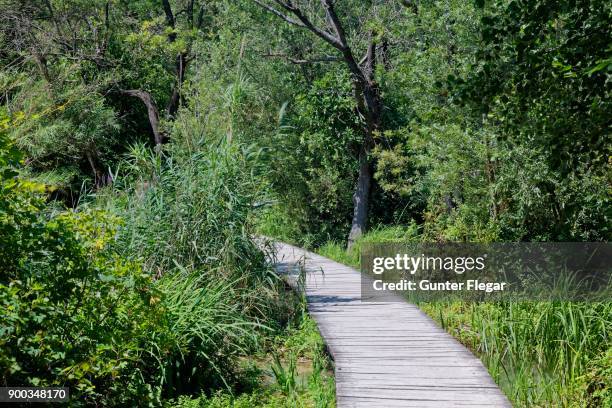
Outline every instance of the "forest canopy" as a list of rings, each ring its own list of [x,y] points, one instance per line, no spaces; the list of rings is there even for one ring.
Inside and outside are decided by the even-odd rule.
[[[19,148],[27,153],[27,169],[35,178],[56,186],[55,196],[73,204],[83,188],[100,188],[112,182],[123,154],[135,143],[158,147],[170,140],[180,107],[205,122],[202,130],[257,144],[266,151],[266,178],[284,219],[315,243],[331,238],[353,240],[369,226],[392,222],[418,222],[431,239],[542,240],[600,240],[608,237],[610,130],[610,7],[605,1],[563,2],[549,1],[455,2],[369,1],[365,2],[199,1],[60,1],[2,2],[2,76],[4,125]]]

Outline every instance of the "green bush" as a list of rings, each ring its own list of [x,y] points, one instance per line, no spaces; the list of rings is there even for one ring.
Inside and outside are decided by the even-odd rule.
[[[585,376],[582,377],[584,388],[584,399],[589,407],[599,407],[612,406],[612,347],[593,359],[588,364],[588,370]]]
[[[137,394],[142,394],[146,386],[145,376],[138,375],[143,333],[147,328],[156,326],[155,315],[161,311],[150,303],[156,293],[148,276],[142,273],[139,265],[119,259],[108,247],[114,236],[116,220],[100,212],[81,213],[63,213],[53,216],[46,215],[42,195],[36,192],[40,187],[27,182],[12,179],[2,181],[3,194],[1,198],[0,229],[2,240],[11,244],[2,246],[2,267],[0,275],[0,304],[4,314],[0,324],[0,374],[2,384],[37,386],[61,385],[70,386],[72,394],[85,400],[114,401],[133,398]],[[7,194],[7,184],[14,184]]]
[[[16,177],[15,167],[20,157],[8,144],[0,144],[0,306],[3,313],[0,322],[0,383],[4,385],[39,386],[61,385],[70,387],[73,405],[159,405],[164,398],[221,387],[228,388],[235,384],[234,371],[236,358],[255,344],[261,325],[253,315],[265,313],[266,299],[250,279],[257,272],[266,277],[262,254],[251,241],[244,228],[248,207],[226,189],[232,175],[224,179],[198,179],[202,183],[189,198],[179,194],[180,200],[167,214],[171,231],[160,230],[160,223],[148,218],[144,224],[128,218],[128,222],[108,212],[93,209],[53,212],[45,201],[44,186]],[[145,267],[137,253],[155,254],[160,237],[173,240],[167,263],[156,257],[143,259],[167,272],[156,279],[151,272],[159,269]],[[157,192],[177,194],[179,176],[169,172],[177,179],[167,178]],[[139,201],[136,191],[118,198]],[[199,230],[195,215],[209,221]],[[138,213],[145,217],[152,214],[139,206]],[[171,196],[151,195],[155,198],[171,201]],[[175,235],[179,232],[189,235],[183,241]],[[209,246],[195,247],[194,242],[207,242]],[[177,259],[188,264],[189,268],[179,266]],[[227,157],[216,164],[234,162]],[[209,195],[212,190],[220,193],[214,197]],[[154,236],[159,230],[167,235]],[[265,287],[274,288],[275,280]],[[137,237],[134,243],[126,237]]]
[[[281,112],[279,132],[272,138],[270,149],[272,157],[282,157],[282,160],[275,160],[268,173],[274,193],[279,199],[277,218],[287,218],[288,232],[301,243],[317,245],[331,239],[343,239],[347,233],[352,213],[352,193],[356,180],[357,159],[356,154],[360,136],[360,121],[354,113],[354,103],[348,75],[339,73],[330,73],[313,83],[312,89],[296,97],[295,102]]]

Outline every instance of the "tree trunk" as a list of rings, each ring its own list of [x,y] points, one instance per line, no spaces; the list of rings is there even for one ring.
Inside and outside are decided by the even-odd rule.
[[[357,183],[353,195],[353,215],[351,229],[348,236],[347,243],[347,250],[351,249],[357,239],[366,232],[369,215],[369,202],[371,187],[373,181],[369,153],[374,143],[374,136],[380,130],[381,124],[381,102],[376,84],[371,80],[367,80],[361,83],[353,83],[357,86],[355,92],[358,104],[358,111],[362,111],[366,119],[366,125],[364,139],[360,147],[359,156],[359,170]]]
[[[186,53],[181,53],[177,55],[176,64],[176,82],[173,88],[172,92],[167,108],[167,112],[169,117],[174,118],[177,112],[180,105],[181,99],[181,87],[184,81],[187,60]]]
[[[35,51],[34,56],[34,57],[36,64],[39,69],[41,75],[48,84],[51,83],[51,79],[48,68],[46,59],[43,55],[36,52]]]
[[[99,169],[96,163],[99,162],[97,150],[93,145],[85,154],[88,161],[92,170],[94,177],[94,184],[95,190],[110,184],[113,178],[105,174],[105,172]]]
[[[154,136],[154,140],[156,148],[159,148],[163,142],[164,138],[163,134],[159,128],[159,113],[156,105],[152,97],[149,92],[141,90],[122,90],[121,92],[126,95],[133,96],[138,98],[144,103],[147,108],[148,117],[152,130]]]
[[[326,22],[331,29],[318,27],[313,24],[305,13],[292,1],[275,0],[275,4],[292,15],[292,17],[269,4],[261,0],[252,0],[264,9],[292,25],[307,29],[342,53],[343,59],[352,76],[352,82],[355,101],[357,106],[356,114],[365,119],[364,137],[360,147],[359,156],[359,171],[357,183],[353,196],[354,209],[351,230],[348,237],[348,250],[354,243],[366,230],[368,218],[368,204],[372,181],[372,177],[368,155],[371,148],[374,144],[374,138],[381,127],[382,103],[378,87],[374,78],[376,63],[376,36],[372,30],[369,34],[369,43],[366,57],[363,62],[364,66],[355,59],[352,49],[348,43],[344,28],[334,8],[334,0],[321,0],[326,16]]]
[[[366,231],[368,219],[369,207],[369,200],[372,178],[367,148],[362,146],[359,153],[359,168],[358,177],[353,197],[353,213],[351,229],[348,238],[347,250],[350,250],[357,239]]]

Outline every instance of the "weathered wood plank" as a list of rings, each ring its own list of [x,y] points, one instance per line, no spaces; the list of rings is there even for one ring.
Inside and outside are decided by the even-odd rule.
[[[286,276],[290,284],[304,290],[310,313],[316,322],[334,361],[338,407],[422,407],[511,407],[510,403],[496,385],[480,361],[476,357],[414,305],[405,302],[389,303],[361,302],[361,274],[356,270],[299,248],[283,243],[276,243],[276,269]]]

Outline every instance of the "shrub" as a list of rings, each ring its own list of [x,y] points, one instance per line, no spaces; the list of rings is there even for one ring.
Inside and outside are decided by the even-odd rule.
[[[259,324],[252,315],[265,312],[266,300],[249,281],[257,271],[266,276],[262,255],[241,224],[248,215],[248,200],[233,194],[227,185],[238,178],[220,170],[220,163],[234,163],[230,157],[221,155],[221,162],[203,161],[181,174],[176,166],[163,175],[164,184],[149,192],[143,204],[137,190],[113,197],[127,201],[127,210],[122,215],[142,217],[125,221],[115,213],[93,209],[53,212],[45,201],[45,187],[17,177],[15,167],[20,157],[7,142],[0,144],[0,303],[3,312],[0,321],[0,381],[1,385],[42,386],[60,385],[70,387],[72,404],[109,406],[124,405],[161,405],[162,398],[233,385],[234,360],[256,342]],[[180,176],[192,177],[207,165],[220,171],[208,173],[211,178],[192,180]],[[156,216],[157,207],[146,206],[161,200],[171,203],[175,194],[178,198],[168,212],[164,206]],[[137,251],[150,255],[143,259],[157,268],[144,267]],[[181,190],[180,181],[193,181],[192,190]],[[165,270],[156,281],[151,272]],[[181,267],[178,261],[185,262],[189,267]]]
[[[282,161],[275,158],[268,172],[273,192],[280,198],[276,218],[286,217],[291,225],[290,232],[294,239],[305,243],[318,245],[330,239],[343,239],[348,230],[352,213],[352,193],[355,184],[357,164],[356,157],[357,146],[360,139],[360,121],[354,113],[354,104],[348,76],[338,73],[331,73],[314,82],[311,90],[296,97],[288,112],[283,109],[280,116],[279,130],[269,143],[271,157],[282,157]]]
[[[108,247],[114,236],[116,220],[100,212],[78,213],[64,213],[54,216],[47,216],[39,186],[17,180],[3,180],[2,211],[0,215],[0,228],[2,240],[11,244],[2,246],[2,269],[0,275],[0,304],[4,313],[0,325],[0,368],[1,382],[5,385],[45,386],[56,385],[69,386],[76,399],[105,401],[122,400],[141,394],[146,386],[144,376],[139,376],[136,362],[140,361],[142,332],[149,326],[155,326],[155,315],[161,312],[150,303],[156,293],[151,284],[151,279],[143,273],[137,264],[120,259]],[[6,186],[12,182],[14,186],[7,195]]]
[[[583,377],[583,381],[586,387],[585,392],[586,401],[588,402],[587,406],[591,407],[604,406],[612,406],[612,347],[589,362],[587,374]]]

